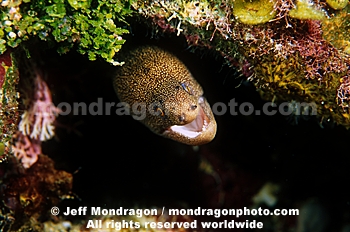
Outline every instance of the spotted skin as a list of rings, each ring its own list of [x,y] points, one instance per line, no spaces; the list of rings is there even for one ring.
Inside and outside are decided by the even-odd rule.
[[[119,68],[113,81],[115,90],[120,101],[128,103],[131,106],[131,113],[144,109],[145,118],[141,121],[154,132],[165,137],[190,145],[200,145],[209,142],[214,138],[216,131],[216,123],[209,105],[203,96],[203,90],[197,81],[193,78],[191,73],[180,60],[170,53],[155,46],[144,46],[130,51],[124,58],[125,64]],[[195,120],[201,110],[205,115],[205,119],[210,122],[208,127],[195,138],[190,138],[184,135],[173,132],[169,128],[174,125],[185,125]],[[135,111],[132,110],[135,105]]]

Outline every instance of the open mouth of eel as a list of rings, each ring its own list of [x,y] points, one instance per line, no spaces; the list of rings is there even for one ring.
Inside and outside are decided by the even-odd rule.
[[[203,109],[205,106],[205,101],[203,97],[200,97],[198,102],[199,104],[199,109],[197,117],[191,122],[187,124],[183,125],[174,125],[167,129],[164,133],[168,133],[170,132],[179,134],[188,138],[195,138],[201,134],[202,133],[206,131],[209,125],[210,121],[208,117],[205,113]]]

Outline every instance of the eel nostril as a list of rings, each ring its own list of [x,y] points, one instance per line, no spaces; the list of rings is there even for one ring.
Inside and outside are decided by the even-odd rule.
[[[197,105],[192,105],[191,108],[191,110],[195,110],[197,107]]]

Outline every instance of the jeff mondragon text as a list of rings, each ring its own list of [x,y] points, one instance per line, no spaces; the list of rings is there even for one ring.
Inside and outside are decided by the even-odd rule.
[[[121,207],[117,208],[109,209],[98,207],[90,207],[82,206],[78,208],[73,208],[67,207],[66,211],[62,213],[67,216],[70,215],[80,215],[103,216],[134,216],[138,217],[149,216],[159,216],[165,214],[172,216],[212,216],[216,218],[220,218],[222,216],[234,216],[238,218],[243,215],[248,216],[250,215],[255,216],[263,216],[274,215],[278,216],[295,215],[299,215],[299,209],[276,209],[272,210],[259,208],[255,209],[250,209],[246,207],[242,209],[205,209],[200,207],[193,209],[165,209],[163,206],[163,209],[128,209]]]

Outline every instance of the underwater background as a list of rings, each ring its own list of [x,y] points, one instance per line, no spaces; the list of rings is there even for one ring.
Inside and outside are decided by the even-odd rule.
[[[43,2],[39,1],[25,2],[1,1],[2,24],[0,33],[2,44],[1,94],[0,231],[110,231],[106,229],[86,228],[89,220],[116,221],[218,221],[261,221],[264,225],[262,229],[230,229],[234,231],[285,231],[308,232],[329,231],[350,232],[350,157],[348,153],[349,126],[348,85],[349,70],[348,29],[349,12],[348,1],[341,6],[331,5],[338,1],[237,1],[68,1]],[[233,99],[240,105],[249,101],[256,109],[262,109],[266,102],[283,103],[316,102],[318,115],[299,115],[295,112],[287,116],[278,113],[274,115],[233,115],[228,111],[222,115],[216,115],[217,135],[209,144],[193,147],[158,136],[128,115],[121,116],[113,113],[107,115],[77,114],[59,115],[54,107],[62,103],[84,102],[88,105],[101,99],[105,102],[119,102],[114,90],[112,80],[120,62],[119,55],[141,45],[155,45],[172,53],[184,63],[204,89],[204,95],[211,105],[221,102],[227,105]],[[299,215],[275,216],[223,216],[216,218],[212,216],[148,217],[140,218],[129,216],[76,216],[52,215],[50,210],[54,205],[61,209],[86,207],[152,209],[195,209],[199,207],[207,209],[238,209],[242,208],[299,209]],[[41,128],[39,137],[31,138],[39,115],[37,111],[30,114],[36,101],[46,102],[55,117],[49,119],[46,132]],[[182,229],[127,229],[123,231],[187,231]],[[18,132],[27,116],[29,121],[29,133]],[[85,20],[86,13],[97,22],[87,21],[89,26],[84,27],[78,20]],[[197,228],[189,231],[225,231],[225,229],[209,229]],[[61,25],[53,24],[51,19],[61,19]],[[17,20],[16,12],[21,12],[22,16]],[[20,30],[29,38],[21,38]],[[17,30],[15,39],[10,30]],[[114,33],[114,38],[103,34]],[[108,49],[119,46],[112,52]],[[104,33],[97,32],[103,27]]]

